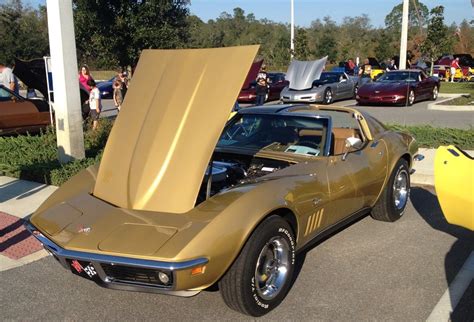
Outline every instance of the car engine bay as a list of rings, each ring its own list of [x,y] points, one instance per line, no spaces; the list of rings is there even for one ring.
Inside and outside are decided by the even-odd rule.
[[[215,153],[212,160],[212,172],[210,166],[207,167],[198,196],[196,205],[202,202],[223,190],[228,189],[234,186],[247,183],[264,176],[277,171],[291,165],[291,162],[269,159],[246,155],[227,153]]]

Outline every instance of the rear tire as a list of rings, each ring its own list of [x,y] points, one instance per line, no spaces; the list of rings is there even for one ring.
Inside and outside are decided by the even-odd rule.
[[[387,222],[393,222],[401,218],[404,213],[410,194],[410,180],[408,164],[406,160],[400,159],[394,168],[387,184],[377,202],[371,211],[371,215],[374,219]]]
[[[245,245],[242,251],[230,268],[219,282],[219,288],[224,301],[233,310],[255,317],[264,315],[279,305],[283,300],[291,287],[295,263],[295,236],[288,222],[278,216],[271,216],[263,221],[254,231]]]

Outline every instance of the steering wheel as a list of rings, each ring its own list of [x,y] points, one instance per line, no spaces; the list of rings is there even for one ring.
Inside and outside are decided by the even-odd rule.
[[[303,140],[298,142],[297,145],[304,146],[312,148],[319,150],[320,150],[320,145],[312,141],[307,140]]]

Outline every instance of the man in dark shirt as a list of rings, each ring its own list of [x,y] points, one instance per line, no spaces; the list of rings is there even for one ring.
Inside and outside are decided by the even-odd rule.
[[[266,71],[266,66],[262,66],[262,67],[256,79],[256,106],[263,105],[266,99],[267,94],[268,90],[268,83],[269,85],[268,77]]]

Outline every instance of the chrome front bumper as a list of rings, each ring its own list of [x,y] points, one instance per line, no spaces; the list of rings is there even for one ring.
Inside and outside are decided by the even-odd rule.
[[[97,283],[104,287],[132,291],[151,292],[186,297],[194,296],[200,292],[199,290],[175,290],[176,273],[181,270],[185,270],[204,265],[208,263],[208,258],[199,258],[187,261],[179,262],[171,262],[157,261],[93,253],[69,250],[62,248],[46,237],[27,220],[25,227],[62,266],[66,269],[71,270],[71,261],[76,260],[91,263],[97,273],[98,278]],[[132,269],[141,269],[153,271],[163,271],[171,274],[173,283],[169,285],[160,285],[139,281],[124,280],[108,275],[101,264]]]

